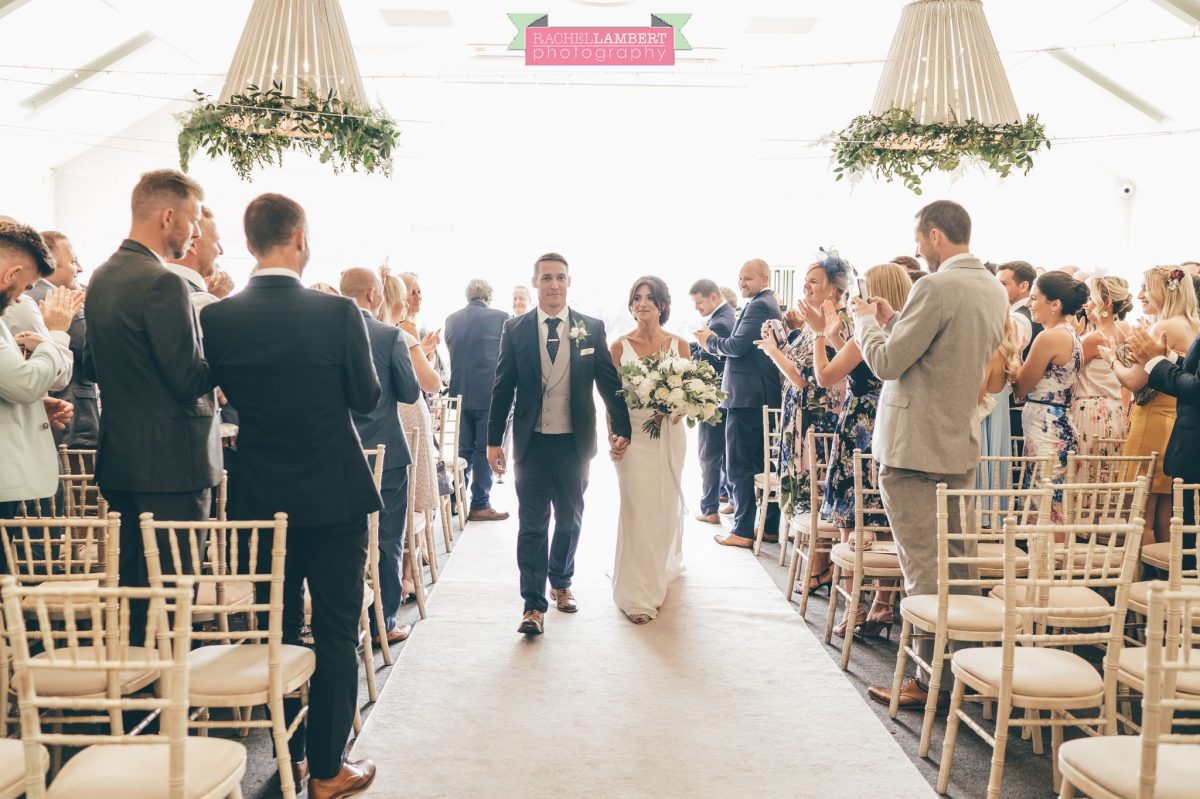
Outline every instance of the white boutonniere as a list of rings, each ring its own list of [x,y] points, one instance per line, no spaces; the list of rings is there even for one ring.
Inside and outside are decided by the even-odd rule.
[[[582,320],[577,320],[568,333],[570,339],[575,342],[577,348],[582,346],[582,344],[588,337],[588,330]]]

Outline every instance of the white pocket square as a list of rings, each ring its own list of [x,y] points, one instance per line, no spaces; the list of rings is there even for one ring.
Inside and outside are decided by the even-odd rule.
[[[594,348],[588,348],[580,350],[579,355],[582,356],[594,354]]]

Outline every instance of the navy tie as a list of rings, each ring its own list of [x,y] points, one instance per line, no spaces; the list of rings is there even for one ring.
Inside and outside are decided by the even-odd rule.
[[[551,363],[554,363],[559,350],[560,340],[558,334],[558,327],[561,322],[559,318],[550,317],[545,320],[548,330],[546,346]]]

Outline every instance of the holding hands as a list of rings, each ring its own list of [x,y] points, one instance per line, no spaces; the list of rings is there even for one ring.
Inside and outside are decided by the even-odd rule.
[[[609,434],[610,452],[610,458],[615,463],[621,461],[630,443],[626,437]]]

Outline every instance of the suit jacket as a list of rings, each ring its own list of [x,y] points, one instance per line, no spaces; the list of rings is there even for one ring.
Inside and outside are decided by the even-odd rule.
[[[1149,374],[1148,386],[1177,398],[1175,423],[1163,460],[1163,471],[1172,477],[1178,477],[1190,483],[1200,482],[1200,336],[1192,344],[1183,360],[1175,365],[1165,360],[1158,362]]]
[[[726,338],[730,336],[736,321],[734,309],[724,302],[711,316],[707,325],[718,337]],[[713,366],[719,375],[723,375],[725,366],[725,359],[701,347],[696,342],[690,342],[689,347],[692,357],[706,362]]]
[[[238,461],[229,490],[230,517],[241,519],[270,519],[275,512],[287,512],[290,525],[315,527],[345,524],[367,516],[382,505],[350,414],[369,414],[379,406],[381,392],[362,314],[351,300],[305,289],[298,280],[287,276],[255,276],[240,293],[201,309],[201,320],[213,377],[239,411]]]
[[[6,323],[0,319],[0,502],[39,499],[53,495],[57,489],[58,458],[42,398],[50,387],[69,367],[68,361],[58,346],[49,341],[40,344],[26,360]]]
[[[68,332],[73,364],[72,379],[65,389],[50,392],[52,396],[68,401],[74,405],[74,416],[70,425],[62,431],[53,430],[56,444],[64,443],[73,448],[95,448],[98,443],[99,409],[96,384],[86,376],[82,365],[86,336],[85,310],[81,308],[71,323]],[[25,294],[36,302],[44,300],[54,286],[44,280],[40,280]]]
[[[490,409],[492,388],[494,384],[503,328],[508,316],[504,311],[488,308],[482,301],[474,301],[447,317],[444,327],[445,339],[450,355],[450,377],[449,394],[462,396],[462,408],[466,411],[482,411]]]
[[[563,345],[570,353],[570,405],[572,432],[580,459],[588,462],[596,453],[596,414],[593,385],[598,389],[611,419],[612,430],[615,435],[630,438],[631,428],[627,406],[621,394],[621,381],[608,350],[603,322],[569,309],[568,331],[563,331]],[[501,446],[510,410],[513,410],[513,447],[515,463],[523,460],[540,417],[543,394],[538,314],[536,309],[504,323],[489,416],[488,446]],[[571,339],[567,334],[581,323],[587,330],[587,338]]]
[[[782,401],[780,373],[770,358],[753,343],[760,339],[762,325],[768,320],[781,320],[782,316],[776,297],[769,288],[759,293],[744,306],[741,314],[736,320],[728,337],[715,336],[709,339],[707,347],[711,353],[724,356],[727,360],[723,374],[723,388],[728,395],[722,407],[729,408],[761,408],[764,404],[777,409]]]
[[[366,413],[352,411],[351,417],[363,447],[369,449],[382,444],[386,446],[384,461],[385,471],[407,467],[412,461],[406,435],[398,410],[398,403],[414,404],[421,394],[403,332],[396,326],[385,324],[375,319],[367,311],[361,311],[366,327],[373,365],[381,388],[379,400],[373,409]]]
[[[189,492],[210,488],[220,481],[222,460],[213,386],[184,284],[164,267],[159,257],[139,242],[128,240],[94,273],[88,287],[84,369],[104,393],[95,476],[101,489],[143,492]]]
[[[886,466],[938,474],[965,473],[978,463],[980,454],[979,425],[971,423],[986,363],[1001,342],[1008,305],[1005,291],[977,259],[970,257],[954,261],[915,283],[889,337],[873,318],[859,318],[854,336],[870,369],[883,381],[871,450],[878,462]]]

